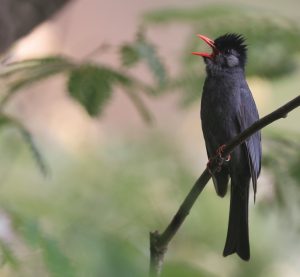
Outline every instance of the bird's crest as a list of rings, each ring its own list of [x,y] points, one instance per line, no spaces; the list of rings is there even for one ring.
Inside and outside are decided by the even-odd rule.
[[[215,44],[215,45],[219,51],[224,51],[228,49],[233,49],[237,51],[241,56],[246,56],[247,50],[247,46],[245,43],[245,38],[241,35],[234,33],[228,33],[226,34],[221,36],[214,40]]]

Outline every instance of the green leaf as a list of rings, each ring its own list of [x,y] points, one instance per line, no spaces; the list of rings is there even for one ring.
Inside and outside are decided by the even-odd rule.
[[[58,277],[62,276],[66,277],[70,276],[74,276],[73,270],[70,262],[68,258],[61,250],[57,241],[45,236],[41,237],[41,244],[40,244],[43,250],[43,253],[44,259],[49,270],[52,274],[52,276],[56,276]]]
[[[71,96],[82,104],[87,111],[91,116],[95,116],[101,114],[102,110],[107,102],[111,96],[112,92],[112,85],[118,84],[129,88],[135,84],[136,85],[135,81],[124,74],[116,70],[103,66],[98,66],[89,64],[85,64],[71,71],[68,83],[68,89]]]
[[[10,119],[10,117],[3,114],[0,114],[0,128],[2,128],[3,127],[11,124],[14,123],[14,119],[13,121],[11,117]]]
[[[134,47],[130,45],[126,44],[121,47],[120,54],[121,52],[121,57],[122,65],[127,67],[131,67],[137,63],[140,59],[139,53],[138,52],[135,47]]]
[[[26,129],[22,127],[20,130],[22,137],[29,147],[31,153],[39,169],[42,173],[45,176],[49,175],[49,170],[44,158],[42,154],[34,141],[34,140],[30,132]]]
[[[122,65],[127,67],[131,67],[135,65],[139,62],[144,61],[147,65],[154,77],[157,81],[160,88],[164,86],[166,83],[167,76],[165,68],[161,60],[157,54],[157,52],[153,44],[152,44],[145,38],[144,34],[144,30],[140,30],[137,35],[136,41],[131,44],[126,44],[122,46],[120,50],[121,56]]]
[[[105,105],[111,96],[112,92],[112,85],[116,78],[116,76],[110,71],[106,69],[99,67],[91,65],[84,65],[72,71],[71,72],[68,83],[68,89],[71,96],[84,106],[86,110],[91,116],[95,116],[99,115],[102,111]],[[123,82],[126,80],[122,80]]]
[[[110,98],[112,93],[112,89],[113,85],[120,85],[124,87],[126,93],[133,103],[144,120],[149,123],[152,117],[149,111],[138,94],[137,89],[144,90],[148,93],[153,93],[149,87],[133,77],[128,76],[122,72],[103,66],[99,66],[88,64],[86,64],[76,69],[71,71],[68,83],[68,88],[70,95],[80,103],[92,117],[100,114]]]
[[[155,47],[150,43],[143,38],[141,38],[141,39],[137,41],[136,45],[135,45],[140,57],[145,60],[149,68],[158,82],[159,86],[164,86],[166,81],[166,72],[163,64],[157,54]]]
[[[49,56],[49,57],[30,59],[25,60],[11,63],[5,65],[1,67],[0,72],[0,78],[4,78],[11,77],[14,75],[22,73],[22,74],[26,74],[32,70],[40,69],[46,67],[55,67],[68,68],[73,66],[73,64],[67,59],[63,57],[59,56]]]
[[[4,127],[5,126],[10,125],[17,128],[19,130],[24,141],[29,147],[29,149],[39,169],[44,176],[47,176],[49,172],[48,167],[46,163],[42,154],[35,143],[33,138],[31,134],[21,122],[16,119],[6,115],[2,113],[1,115],[0,113],[0,129]]]
[[[0,266],[3,265],[7,263],[14,268],[18,268],[19,264],[19,261],[14,252],[10,247],[8,244],[3,241],[0,241],[0,248],[2,253],[2,259],[1,263],[2,263]]]
[[[0,70],[0,78],[7,82],[7,92],[2,99],[0,105],[3,106],[14,94],[16,92],[23,88],[43,79],[62,72],[69,70],[75,66],[67,59],[62,57],[46,57],[46,58],[26,60],[5,65]]]
[[[34,248],[40,248],[42,251],[43,258],[46,264],[49,271],[54,276],[60,277],[61,276],[74,276],[73,270],[70,262],[68,258],[62,251],[59,246],[58,242],[52,238],[46,235],[41,229],[37,221],[36,220],[20,218],[19,216],[19,230],[22,234],[24,239]]]

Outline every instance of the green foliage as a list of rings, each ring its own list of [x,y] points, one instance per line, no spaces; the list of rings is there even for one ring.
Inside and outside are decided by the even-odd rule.
[[[17,269],[19,266],[19,261],[17,258],[15,254],[9,245],[3,241],[0,240],[0,244],[1,260],[0,267],[6,264],[8,264],[14,268]]]
[[[138,52],[140,56],[144,59],[148,65],[154,76],[157,80],[160,87],[161,86],[162,87],[165,83],[166,77],[166,73],[163,65],[160,60],[157,56],[155,49],[151,44],[144,40],[141,40],[137,45]]]
[[[271,133],[265,138],[266,142],[265,144],[268,149],[268,151],[264,153],[263,158],[263,166],[270,171],[271,171],[274,176],[274,180],[276,201],[274,202],[286,207],[290,205],[295,205],[290,200],[291,194],[294,194],[295,188],[299,190],[300,178],[299,170],[300,166],[300,136],[291,132],[287,134]],[[290,184],[289,186],[283,185],[287,183]],[[300,197],[299,199],[296,201],[300,201]],[[290,186],[292,185],[295,187]]]
[[[11,126],[18,129],[24,141],[28,147],[37,165],[41,172],[44,176],[48,175],[48,168],[46,164],[45,160],[42,154],[34,141],[34,140],[31,134],[27,129],[25,126],[23,126],[21,122],[16,119],[4,114],[0,114],[0,129],[4,127]]]
[[[55,277],[66,276],[75,276],[74,272],[69,259],[62,250],[57,240],[52,238],[44,232],[41,228],[39,223],[35,220],[27,217],[27,216],[19,214],[15,211],[8,210],[6,212],[8,217],[12,219],[12,223],[14,228],[14,236],[18,237],[18,239],[24,243],[34,251],[38,250],[40,252],[46,267],[51,275],[51,276]],[[22,261],[15,249],[13,250],[10,244],[2,240],[0,242],[0,246],[2,258],[2,265],[7,264],[11,265],[15,270],[19,270],[22,266]]]
[[[8,64],[4,66],[0,69],[0,77],[6,85],[7,89],[0,102],[0,107],[4,107],[7,101],[18,91],[36,82],[56,74],[64,72],[68,72],[68,84],[67,86],[71,96],[79,102],[87,111],[92,116],[100,115],[102,111],[112,94],[113,85],[120,85],[127,88],[128,95],[137,109],[145,120],[149,121],[150,117],[150,113],[136,92],[138,90],[145,92],[150,95],[154,95],[155,89],[145,84],[138,79],[128,75],[124,72],[118,69],[107,68],[107,66],[90,64],[84,62],[79,65],[64,57],[56,56],[58,57],[49,57],[37,59],[31,59]],[[134,51],[132,46],[124,46],[121,50],[125,65],[135,64],[131,60],[135,50],[138,56],[132,59],[144,59],[148,64],[150,68],[161,84],[165,81],[165,70],[156,53],[153,46],[143,38],[138,40]]]
[[[163,272],[162,273],[162,277],[209,277],[213,277],[214,275],[210,273],[203,271],[195,267],[193,267],[187,264],[181,263],[166,263],[164,266]]]
[[[149,111],[138,94],[137,90],[153,95],[154,89],[135,78],[128,75],[120,70],[109,68],[105,66],[86,63],[79,65],[64,57],[56,56],[43,58],[26,60],[7,64],[1,67],[0,72],[0,78],[5,85],[6,89],[2,95],[0,102],[0,110],[4,108],[13,95],[18,91],[34,83],[58,73],[68,72],[68,88],[70,95],[82,105],[91,116],[95,116],[100,115],[104,107],[108,102],[112,94],[112,90],[115,85],[123,86],[126,90],[125,91],[145,121],[150,122],[152,117]],[[0,127],[10,125],[12,125],[18,128],[24,140],[27,144],[39,168],[44,175],[47,175],[47,168],[43,158],[30,133],[20,122],[2,113],[0,115]],[[146,49],[139,54],[140,57],[144,56],[153,69],[159,69],[163,68],[158,59],[152,47],[144,39],[139,41]],[[150,59],[154,59],[153,63]]]
[[[143,119],[147,122],[151,121],[151,115],[150,113],[139,96],[136,92],[137,89],[143,90],[152,93],[152,90],[135,79],[121,72],[105,66],[100,66],[89,64],[85,64],[69,72],[71,73],[68,82],[68,88],[70,95],[80,103],[91,116],[95,116],[100,115],[104,107],[109,100],[112,94],[112,90],[115,85],[122,86],[129,97],[139,112]]]
[[[139,250],[130,242],[121,238],[120,236],[106,234],[103,239],[102,245],[100,246],[103,253],[104,265],[103,264],[104,270],[99,270],[98,275],[101,271],[104,272],[106,271],[106,276],[112,276],[135,277],[139,277],[144,270],[139,263],[140,261],[137,257],[141,254]]]
[[[31,219],[18,217],[17,229],[20,233],[25,241],[33,248],[42,250],[43,259],[48,269],[52,276],[56,277],[65,276],[74,276],[73,270],[69,260],[65,254],[61,250],[59,246],[57,241],[46,235],[41,229],[37,221]]]
[[[138,62],[143,61],[147,64],[154,77],[158,83],[158,85],[161,89],[165,85],[167,80],[167,76],[165,68],[163,64],[157,54],[157,52],[153,44],[148,41],[143,34],[144,30],[143,29],[138,32],[136,41],[130,44],[124,44],[120,49],[122,65],[126,67],[131,67],[137,64]]]
[[[219,5],[213,5],[197,7],[187,8],[172,8],[174,7],[160,9],[148,12],[145,13],[143,17],[144,21],[149,24],[155,24],[157,25],[173,23],[188,23],[188,24],[197,22],[202,19],[210,19],[212,15],[215,16],[223,16],[227,17],[229,13],[230,15],[235,14],[241,12],[241,11],[248,14],[251,10],[249,7],[245,8],[237,5],[228,6],[230,5],[223,5],[217,4]]]
[[[135,78],[127,75],[123,72],[119,70],[100,65],[93,65],[88,63],[84,63],[77,65],[65,57],[57,56],[49,57],[36,59],[32,59],[11,63],[1,67],[0,72],[0,78],[5,85],[6,89],[2,96],[0,103],[0,109],[3,109],[12,96],[18,91],[36,82],[56,74],[64,72],[68,72],[68,88],[70,95],[82,105],[91,116],[95,116],[100,115],[104,107],[108,102],[112,94],[112,90],[115,85],[120,85],[126,88],[126,92],[141,115],[146,122],[150,122],[152,117],[149,111],[136,91],[140,90],[153,95],[154,89]],[[43,174],[47,175],[47,169],[44,160],[33,139],[30,133],[21,123],[2,113],[0,117],[0,126],[13,125],[19,129],[22,136],[29,147],[33,156],[36,161],[38,166]],[[146,59],[153,71],[160,75],[160,80],[162,80],[164,71],[163,67],[155,53],[153,46],[148,43],[145,39],[141,39],[138,44],[139,56]],[[130,49],[125,50],[124,57],[129,55]]]
[[[14,119],[13,121],[10,117],[3,114],[0,114],[0,128],[6,127],[6,126],[14,123]]]
[[[114,75],[111,71],[91,65],[86,65],[76,68],[70,73],[70,77],[68,83],[68,89],[71,96],[84,106],[84,107],[91,116],[95,116],[99,114],[102,110],[104,106],[111,96],[112,92],[112,82],[115,81]]]
[[[73,66],[71,62],[67,59],[61,56],[49,56],[49,57],[30,59],[25,60],[16,62],[13,62],[5,65],[1,67],[0,74],[0,78],[6,78],[14,76],[17,74],[21,74],[28,75],[33,71],[37,71],[41,70],[42,71],[48,69],[52,69],[56,68],[58,71],[68,69],[68,68]]]
[[[18,91],[29,85],[55,74],[63,72],[68,72],[68,82],[67,86],[71,96],[81,104],[91,116],[96,116],[101,114],[102,110],[111,96],[114,85],[119,85],[125,87],[128,95],[145,121],[149,122],[151,117],[150,113],[137,93],[137,90],[142,91],[150,95],[154,95],[155,89],[147,85],[138,79],[128,75],[124,72],[120,70],[101,65],[96,65],[83,62],[80,66],[63,57],[48,57],[46,58],[26,60],[19,62],[6,65],[0,71],[0,76],[6,84],[7,90],[4,94],[0,103],[0,108],[5,106],[6,102]],[[140,48],[145,47],[144,51],[141,51],[140,57],[144,56],[147,60],[153,71],[157,70],[157,77],[160,73],[160,80],[164,79],[163,67],[155,54],[153,47],[144,40]],[[124,52],[131,51],[125,48]]]
[[[41,80],[51,76],[68,70],[74,66],[68,59],[61,57],[47,57],[45,58],[35,59],[31,59],[23,61],[11,63],[6,65],[0,69],[0,77],[7,85],[7,91],[1,101],[1,106],[3,106],[10,98],[13,94],[21,89],[34,83]]]
[[[28,146],[31,153],[39,169],[44,176],[47,176],[49,173],[49,169],[44,158],[44,157],[36,144],[33,137],[30,132],[19,123],[18,122],[18,126],[21,134],[24,141]]]
[[[211,5],[204,7],[195,7],[188,9],[176,9],[172,8],[154,11],[146,13],[144,17],[145,22],[149,25],[176,23],[189,24],[193,30],[189,38],[186,42],[182,56],[181,72],[171,82],[171,88],[179,84],[180,88],[185,91],[182,102],[187,104],[198,98],[201,91],[201,85],[199,85],[199,80],[203,80],[205,75],[204,66],[201,59],[191,55],[191,52],[203,47],[203,43],[194,35],[201,33],[213,38],[225,33],[232,32],[244,34],[249,45],[249,62],[247,66],[247,75],[251,76],[255,75],[267,78],[273,78],[283,76],[289,73],[296,68],[295,55],[299,52],[300,46],[299,36],[300,30],[294,22],[279,15],[270,14],[253,8],[235,5],[234,6]]]
[[[120,49],[122,65],[126,67],[130,67],[136,64],[140,59],[140,57],[138,52],[136,48],[131,45],[127,44],[124,44]]]

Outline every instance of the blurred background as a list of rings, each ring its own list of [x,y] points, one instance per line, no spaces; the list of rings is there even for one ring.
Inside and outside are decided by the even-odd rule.
[[[0,263],[0,276],[147,276],[149,259],[149,231],[164,230],[196,179],[205,168],[207,160],[199,116],[199,105],[205,73],[202,59],[191,55],[192,51],[203,50],[207,47],[194,35],[200,33],[213,38],[230,31],[246,35],[249,48],[247,78],[262,117],[299,95],[300,57],[300,2],[295,0],[277,1],[231,1],[127,0],[13,1],[1,0],[0,65]],[[218,198],[210,181],[202,193],[188,218],[170,245],[165,262],[163,276],[210,277],[258,276],[291,277],[300,276],[300,150],[300,110],[294,110],[285,120],[280,120],[263,130],[263,166],[255,205],[250,200],[250,220],[251,260],[247,264],[234,255],[223,259],[222,254],[227,228],[229,197]]]

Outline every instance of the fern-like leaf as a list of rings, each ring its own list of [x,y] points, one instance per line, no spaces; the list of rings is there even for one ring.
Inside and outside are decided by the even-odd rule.
[[[144,61],[147,65],[156,80],[160,89],[166,84],[167,75],[166,72],[165,67],[158,55],[154,45],[149,42],[145,37],[142,30],[140,30],[137,35],[136,41],[130,44],[126,44],[122,45],[120,49],[121,59],[122,65],[125,67],[131,67],[135,65],[139,62]]]
[[[4,127],[6,125],[10,125],[17,128],[20,132],[21,135],[24,140],[24,141],[28,146],[31,153],[38,167],[43,175],[46,176],[48,175],[49,171],[43,156],[39,149],[35,143],[33,138],[31,134],[27,129],[21,122],[16,119],[11,117],[4,114],[0,114],[0,128]]]
[[[5,65],[4,67],[0,68],[0,78],[4,79],[7,83],[8,90],[4,95],[0,102],[0,106],[4,106],[7,101],[18,91],[23,88],[36,82],[51,76],[73,68],[75,66],[70,61],[64,58],[60,57],[46,57],[48,58],[34,59],[26,60]]]

